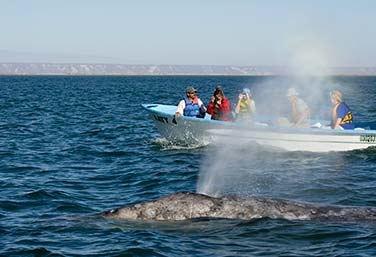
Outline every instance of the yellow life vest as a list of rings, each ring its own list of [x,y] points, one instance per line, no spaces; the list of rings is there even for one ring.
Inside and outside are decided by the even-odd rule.
[[[252,99],[248,99],[245,101],[240,101],[239,106],[239,113],[237,115],[237,119],[241,119],[239,120],[246,119],[250,119],[252,116],[252,110],[250,109],[252,105]]]

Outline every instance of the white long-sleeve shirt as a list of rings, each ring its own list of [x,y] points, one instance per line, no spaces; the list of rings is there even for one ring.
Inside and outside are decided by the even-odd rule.
[[[177,108],[176,113],[180,113],[180,115],[183,115],[184,114],[184,110],[186,106],[185,101],[184,99],[180,101]],[[198,97],[198,104],[200,108],[203,104],[203,103]]]

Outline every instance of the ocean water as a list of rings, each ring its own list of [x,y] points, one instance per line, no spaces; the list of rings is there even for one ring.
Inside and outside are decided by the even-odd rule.
[[[349,223],[338,222],[292,221],[277,219],[257,219],[248,221],[207,219],[179,222],[134,222],[107,220],[96,214],[125,205],[153,199],[180,191],[195,191],[204,174],[211,173],[220,192],[247,196],[254,195],[303,201],[321,204],[332,204],[376,207],[376,149],[335,153],[318,153],[271,151],[258,146],[247,146],[230,152],[216,146],[185,147],[170,144],[161,138],[152,121],[139,104],[146,103],[178,104],[188,84],[196,87],[202,100],[207,104],[216,85],[221,85],[233,105],[242,87],[250,87],[254,94],[259,112],[286,112],[286,105],[276,105],[275,98],[284,103],[286,87],[301,84],[302,88],[310,89],[301,93],[313,107],[315,117],[325,116],[330,108],[328,93],[330,89],[340,87],[344,93],[346,101],[353,110],[356,121],[365,126],[376,127],[376,77],[334,77],[322,80],[312,78],[298,81],[283,77],[178,77],[18,76],[0,76],[0,256],[376,256],[376,224],[363,222]]]

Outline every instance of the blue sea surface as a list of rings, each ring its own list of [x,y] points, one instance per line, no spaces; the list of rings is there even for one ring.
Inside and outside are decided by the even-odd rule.
[[[286,89],[297,82],[285,77],[148,76],[0,76],[0,256],[376,256],[376,224],[364,222],[343,222],[293,221],[266,218],[247,221],[208,219],[178,222],[136,222],[107,220],[98,215],[103,211],[138,202],[146,201],[180,191],[195,191],[203,173],[210,171],[222,192],[247,196],[253,195],[309,202],[319,204],[348,205],[376,207],[376,148],[357,151],[320,153],[272,151],[259,146],[250,146],[231,154],[214,145],[195,147],[187,147],[170,144],[160,137],[151,119],[140,105],[146,103],[177,104],[182,98],[186,86],[191,85],[198,89],[199,96],[207,105],[216,85],[221,85],[233,106],[242,87],[250,87],[255,97],[258,112],[276,111],[280,114],[288,112],[285,104],[279,106],[267,96],[276,95],[281,102],[285,101]],[[333,77],[320,81],[303,81],[311,91],[301,94],[313,107],[314,118],[326,118],[330,112],[329,90],[340,87],[347,103],[352,109],[356,122],[376,128],[376,77]],[[309,97],[322,89],[323,95],[315,99]]]

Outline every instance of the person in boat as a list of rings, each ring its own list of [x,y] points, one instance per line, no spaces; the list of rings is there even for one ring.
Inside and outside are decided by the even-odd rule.
[[[351,111],[347,105],[343,102],[342,93],[338,90],[334,90],[330,92],[330,98],[333,105],[332,113],[331,118],[331,128],[334,129],[354,129],[353,116]]]
[[[308,106],[305,101],[298,97],[300,95],[299,94],[295,88],[289,88],[287,92],[287,96],[291,105],[291,122],[290,126],[293,127],[309,127],[309,124],[310,110]]]
[[[250,89],[246,88],[244,88],[242,92],[242,93],[239,94],[238,98],[238,102],[235,108],[236,117],[236,121],[251,121],[254,115],[255,115],[256,109],[254,100],[251,97],[251,93]]]
[[[226,98],[222,89],[221,86],[217,86],[215,90],[210,103],[209,104],[207,109],[207,113],[211,114],[211,119],[214,120],[230,121],[232,120],[232,116],[230,103],[228,99]]]
[[[203,102],[196,96],[197,90],[191,86],[186,87],[186,96],[179,103],[177,109],[175,113],[175,118],[179,117],[181,115],[192,117],[204,118],[206,111],[205,104],[204,106]]]

